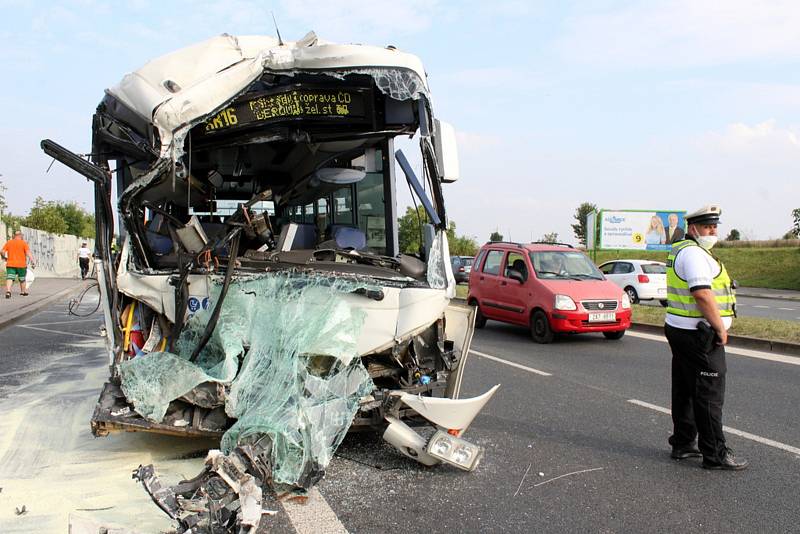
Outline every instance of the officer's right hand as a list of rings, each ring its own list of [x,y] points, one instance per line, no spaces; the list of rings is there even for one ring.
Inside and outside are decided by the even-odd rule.
[[[726,345],[728,341],[728,334],[726,330],[722,329],[722,330],[717,332],[717,335],[719,339],[720,340],[716,343],[719,345]]]

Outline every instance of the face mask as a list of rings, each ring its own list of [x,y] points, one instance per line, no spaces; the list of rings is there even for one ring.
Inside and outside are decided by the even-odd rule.
[[[708,250],[712,249],[718,240],[718,236],[710,235],[705,236],[696,236],[695,239],[700,246],[705,249]]]

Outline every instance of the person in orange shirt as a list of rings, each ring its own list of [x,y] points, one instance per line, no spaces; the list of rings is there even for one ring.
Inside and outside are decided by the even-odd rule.
[[[5,298],[11,298],[11,290],[14,280],[19,280],[20,283],[21,295],[28,296],[25,279],[27,272],[27,260],[30,259],[31,266],[35,266],[35,259],[31,254],[28,244],[23,240],[22,231],[16,231],[13,239],[6,242],[1,251],[3,258],[7,262],[6,269],[6,291]]]

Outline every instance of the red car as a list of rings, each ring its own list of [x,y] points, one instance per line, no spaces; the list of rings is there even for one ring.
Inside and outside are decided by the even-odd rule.
[[[631,323],[631,303],[624,291],[608,280],[585,254],[569,245],[536,243],[524,244],[505,242],[491,242],[484,245],[477,256],[470,274],[468,303],[477,307],[476,327],[481,328],[490,319],[529,327],[534,342],[549,343],[556,333],[575,333],[602,332],[607,339],[621,339]]]

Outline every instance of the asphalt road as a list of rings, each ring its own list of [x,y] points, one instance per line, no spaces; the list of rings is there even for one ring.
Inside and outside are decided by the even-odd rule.
[[[751,460],[751,468],[742,472],[712,472],[701,469],[697,460],[678,462],[668,459],[669,416],[656,409],[669,407],[669,354],[667,345],[655,336],[626,335],[621,341],[607,341],[601,335],[572,336],[546,346],[532,344],[525,329],[491,322],[475,335],[465,381],[465,396],[479,395],[498,382],[503,385],[464,437],[487,448],[478,470],[469,474],[447,466],[426,468],[404,458],[372,434],[348,435],[318,489],[335,526],[353,532],[726,532],[800,532],[800,510],[797,499],[800,476],[800,423],[796,408],[800,403],[800,366],[796,358],[781,362],[729,353],[725,425],[750,434],[747,438],[728,432],[728,442],[736,453]],[[62,389],[66,381],[85,412],[72,415],[88,421],[97,390],[83,378],[91,367],[95,382],[107,364],[96,339],[100,319],[65,319],[61,303],[19,325],[0,331],[0,410],[13,407],[19,398]],[[130,480],[130,469],[150,461],[157,442],[124,434],[91,441],[99,456],[104,449],[123,448],[131,465],[118,466],[121,490],[128,491],[139,507],[138,517],[114,516],[114,508],[103,513],[120,523],[139,527],[161,513]],[[14,477],[28,475],[7,472],[0,446],[0,488],[9,482],[11,490],[0,493],[0,532],[35,532],[40,524],[2,514],[13,502]],[[45,454],[53,445],[32,443],[31,469],[52,469],[53,457]],[[267,520],[276,532],[307,531],[281,513]],[[65,358],[66,347],[85,347],[81,358]],[[188,476],[196,474],[196,463],[171,469]],[[87,481],[92,492],[104,491]],[[67,402],[63,394],[52,402]]]
[[[737,296],[737,315],[747,317],[756,317],[794,321],[800,321],[800,301],[781,300],[741,296]],[[661,306],[657,301],[641,301],[642,305]]]

